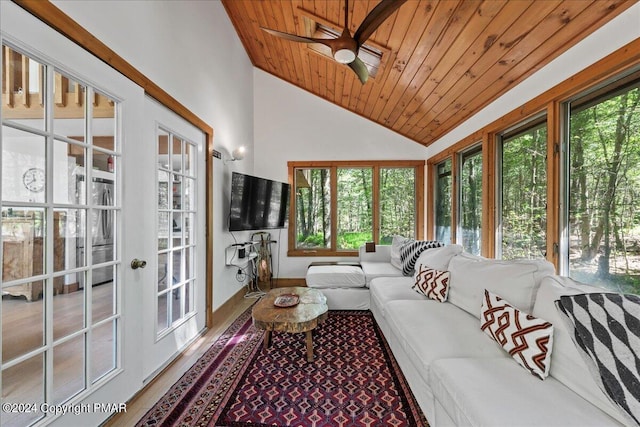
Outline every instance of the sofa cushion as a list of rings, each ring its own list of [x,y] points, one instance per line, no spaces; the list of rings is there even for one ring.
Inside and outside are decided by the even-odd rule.
[[[570,388],[579,395],[621,422],[627,420],[614,406],[600,389],[591,375],[587,366],[574,344],[561,315],[556,308],[555,301],[564,295],[574,295],[586,293],[602,292],[602,289],[575,281],[567,277],[557,276],[547,276],[542,280],[532,313],[535,316],[543,318],[554,325],[554,348],[551,358],[550,375]]]
[[[307,286],[317,288],[348,288],[352,287],[356,288],[365,286],[365,276],[361,267],[353,265],[321,265],[319,266],[311,266],[307,269],[306,278]]]
[[[480,318],[480,310],[485,289],[498,295],[510,302],[513,306],[527,313],[532,313],[534,299],[542,277],[554,274],[554,265],[545,260],[515,260],[511,261],[488,259],[463,253],[451,259],[449,264],[450,278],[450,287],[448,301],[475,316]]]
[[[379,277],[403,277],[402,271],[396,268],[388,262],[369,262],[365,261],[360,263],[366,279],[367,286],[369,286],[372,280]]]
[[[394,337],[405,351],[418,371],[422,372],[424,380],[429,384],[429,374],[431,363],[438,359],[455,357],[502,358],[509,358],[507,354],[478,327],[478,319],[455,306],[448,303],[440,303],[432,300],[425,299],[421,300],[399,300],[387,302],[385,318]]]
[[[405,276],[413,275],[416,262],[421,253],[425,250],[432,248],[436,248],[444,246],[442,242],[436,241],[415,240],[404,243],[400,248],[400,255],[402,266],[402,271]]]
[[[412,289],[413,281],[412,277],[401,276],[393,278],[389,277],[379,277],[371,281],[370,286],[370,296],[372,303],[378,307],[382,315],[386,317],[386,306],[390,301],[401,300],[426,300],[425,296],[419,294]]]
[[[505,300],[485,289],[481,313],[481,329],[502,346],[505,351],[512,356],[514,360],[528,371],[541,379],[545,379],[548,375],[553,343],[553,324],[516,309]]]
[[[414,276],[414,283],[412,289],[432,300],[440,302],[446,302],[449,286],[449,272],[432,269],[424,265],[419,265]]]
[[[463,252],[463,246],[456,244],[451,244],[441,247],[428,249],[422,252],[415,263],[416,270],[421,265],[427,266],[427,267],[442,271],[447,271],[449,266],[450,260],[455,256]]]
[[[400,254],[400,249],[404,244],[413,240],[413,239],[397,235],[394,235],[392,239],[391,249],[390,254],[390,261],[393,266],[402,271],[402,264]]]
[[[577,426],[621,426],[618,422],[583,399],[551,376],[543,382],[524,371],[509,359],[451,358],[437,360],[432,363],[430,384],[435,398],[457,425],[474,426]]]

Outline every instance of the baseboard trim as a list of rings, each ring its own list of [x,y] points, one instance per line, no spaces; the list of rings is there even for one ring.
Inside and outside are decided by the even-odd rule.
[[[302,287],[306,287],[306,282],[305,278],[273,278],[273,288],[292,287],[298,286]]]
[[[211,329],[217,328],[229,318],[237,305],[242,301],[247,292],[246,287],[242,287],[230,298],[226,301],[212,313],[212,325]]]

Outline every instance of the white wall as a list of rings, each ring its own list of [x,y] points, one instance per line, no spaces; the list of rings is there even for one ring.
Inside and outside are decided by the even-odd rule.
[[[214,310],[243,287],[235,278],[235,270],[224,266],[224,247],[233,242],[233,237],[226,231],[231,168],[252,174],[253,158],[253,67],[220,1],[148,1],[144,0],[116,1],[96,0],[92,1],[54,0],[54,4],[208,124],[214,128],[214,148],[226,155],[239,145],[246,145],[249,149],[245,161],[226,164],[216,159],[214,163],[214,275]]]
[[[254,170],[256,175],[287,182],[287,161],[326,160],[353,160],[426,159],[426,148],[386,128],[352,113],[338,106],[260,70],[256,69],[254,73],[254,103],[255,161]],[[307,266],[312,261],[318,261],[318,257],[287,257],[287,230],[275,231],[271,234],[278,240],[277,253],[274,257],[274,276],[286,278],[304,278]],[[279,272],[276,267],[280,256]]]

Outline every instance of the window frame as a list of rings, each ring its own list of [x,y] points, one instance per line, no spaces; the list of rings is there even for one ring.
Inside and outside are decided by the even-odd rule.
[[[494,176],[496,177],[494,198],[495,202],[495,216],[494,251],[493,256],[499,259],[503,259],[502,244],[504,236],[503,205],[503,174],[504,170],[503,166],[504,146],[507,143],[513,138],[522,136],[528,132],[543,126],[546,127],[547,137],[546,145],[549,146],[549,122],[545,111],[517,123],[509,128],[495,134],[495,143],[494,147],[495,163],[495,167]],[[547,149],[545,177],[548,189],[549,186],[548,153]],[[549,241],[548,227],[546,228],[545,241]],[[548,223],[549,213],[548,208],[545,217],[545,223]]]
[[[571,148],[571,128],[570,124],[573,111],[577,113],[583,110],[605,102],[609,99],[638,87],[640,83],[640,63],[598,84],[577,92],[559,103],[559,112],[561,125],[559,131],[558,146],[559,180],[558,184],[559,202],[559,216],[558,220],[559,228],[556,246],[558,254],[557,270],[562,276],[571,277],[570,258],[570,227],[571,204],[569,199],[571,175],[571,158],[570,154]]]
[[[324,257],[337,257],[358,256],[358,250],[337,249],[337,222],[338,218],[337,211],[337,169],[342,168],[373,168],[372,182],[373,198],[372,202],[373,240],[377,243],[380,238],[380,224],[379,169],[384,168],[414,168],[415,174],[415,235],[417,239],[423,239],[424,230],[424,178],[425,160],[385,160],[381,161],[369,160],[358,160],[354,161],[287,161],[288,171],[288,183],[295,189],[295,170],[300,169],[327,168],[330,174],[331,201],[330,205],[331,233],[331,240],[328,248],[314,248],[306,249],[296,248],[296,213],[297,209],[295,191],[291,191],[289,209],[288,246],[287,256]]]
[[[500,134],[519,127],[538,117],[546,115],[547,128],[547,227],[546,259],[553,264],[560,275],[566,275],[565,267],[561,265],[568,250],[563,234],[566,223],[562,213],[566,206],[566,189],[563,182],[566,165],[562,165],[563,150],[566,150],[565,141],[567,111],[564,105],[579,98],[610,91],[634,73],[640,73],[640,40],[635,40],[575,74],[569,78],[482,127],[443,150],[436,153],[427,160],[428,176],[433,179],[437,164],[450,157],[454,163],[453,170],[457,172],[458,155],[482,140],[483,160],[483,185],[482,256],[493,259],[496,255],[496,245],[501,244],[496,238],[498,223],[496,212],[498,208],[498,181],[496,164],[497,138]],[[435,234],[434,208],[436,187],[430,182],[426,195],[430,209],[427,212],[427,238],[432,238]],[[457,244],[455,232],[457,226],[452,223],[453,237],[452,242]],[[458,206],[454,206],[452,220],[456,222]],[[454,185],[454,205],[457,201],[455,193],[458,189]]]

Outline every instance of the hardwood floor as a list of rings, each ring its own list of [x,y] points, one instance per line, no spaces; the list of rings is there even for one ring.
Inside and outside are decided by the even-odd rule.
[[[58,294],[53,297],[52,312],[53,340],[66,340],[56,345],[52,353],[53,369],[50,379],[52,386],[52,403],[57,404],[62,403],[84,389],[85,385],[85,335],[79,332],[84,328],[85,302],[85,291],[81,290],[66,294]],[[34,351],[42,348],[45,341],[45,313],[44,300],[41,296],[28,302],[24,296],[10,296],[11,288],[4,288],[6,294],[2,296],[2,358],[5,363]],[[41,352],[2,371],[2,397],[5,402],[24,403],[28,402],[39,403],[44,402],[44,372],[45,354]],[[115,368],[113,340],[113,326],[111,322],[93,329],[92,340],[86,345],[91,353],[92,367],[89,380],[92,381]],[[95,323],[112,315],[114,311],[114,287],[112,281],[93,287],[91,306]],[[4,413],[2,417],[2,425],[28,425],[42,415],[40,413]],[[75,333],[76,337],[69,339],[64,338]]]
[[[214,326],[200,337],[127,403],[127,412],[117,414],[102,425],[108,426],[133,426],[196,361],[239,315],[256,302],[255,298],[243,298],[244,289],[214,313]],[[28,303],[24,297],[13,297],[6,295],[2,298],[3,335],[2,358],[7,361],[41,347],[44,339],[44,306],[42,298]],[[53,393],[54,403],[61,403],[83,389],[84,367],[84,335],[80,335],[56,347],[54,354]],[[44,356],[42,354],[30,358],[3,372],[3,398],[13,402],[41,402],[43,398],[43,370]],[[55,340],[81,330],[84,323],[84,292],[55,295],[53,307],[53,333]],[[93,379],[113,368],[111,324],[106,324],[106,329],[101,327],[94,331],[94,341],[107,347],[96,347],[92,352],[94,368],[92,372]],[[113,312],[113,285],[110,283],[93,287],[92,310],[96,319],[104,319]],[[10,417],[4,414],[2,425],[25,425],[35,420],[27,416]]]
[[[250,298],[241,300],[226,317],[212,327],[206,334],[199,338],[180,356],[127,403],[127,411],[115,415],[103,423],[103,427],[120,426],[133,426],[166,392],[197,360],[237,317],[256,301]]]

